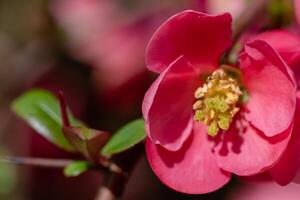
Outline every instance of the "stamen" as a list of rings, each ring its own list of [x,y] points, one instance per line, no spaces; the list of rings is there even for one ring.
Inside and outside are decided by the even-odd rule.
[[[237,106],[239,99],[242,94],[237,80],[233,77],[229,75],[222,69],[218,69],[212,73],[212,75],[207,78],[207,82],[201,87],[197,88],[194,94],[196,100],[193,106],[195,113],[194,119],[197,121],[201,121],[208,126],[208,134],[211,136],[215,136],[221,128],[223,131],[228,129],[232,120],[235,115],[239,110]]]

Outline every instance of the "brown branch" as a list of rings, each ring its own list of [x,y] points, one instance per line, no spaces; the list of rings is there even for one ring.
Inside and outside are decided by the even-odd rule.
[[[75,162],[75,160],[61,159],[57,159],[39,158],[21,157],[3,156],[5,157],[0,157],[0,161],[1,163],[5,163],[19,165],[25,165],[38,167],[53,168],[63,168],[67,166],[73,162]]]
[[[58,159],[40,158],[24,157],[4,156],[5,157],[0,157],[0,163],[5,163],[19,165],[25,165],[37,167],[52,168],[64,168],[70,164],[79,160],[63,159]],[[91,164],[90,169],[107,171],[113,173],[126,177],[127,175],[119,166],[112,162],[108,161],[106,161],[101,165]]]

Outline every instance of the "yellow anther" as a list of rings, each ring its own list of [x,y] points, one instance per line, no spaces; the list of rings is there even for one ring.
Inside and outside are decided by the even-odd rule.
[[[222,113],[224,114],[220,114],[219,117],[218,124],[221,129],[227,130],[229,127],[231,119],[231,115],[226,113]]]
[[[198,110],[202,108],[203,104],[204,103],[200,100],[196,101],[193,105],[193,109],[195,110]]]
[[[205,93],[207,93],[208,88],[206,84],[205,86],[201,87],[200,87],[195,91],[194,96],[197,100],[198,99],[204,97]]]
[[[237,107],[236,107],[231,111],[231,115],[235,116],[234,115],[241,109]]]
[[[213,122],[209,125],[208,130],[208,134],[211,136],[216,136],[219,130],[219,128],[216,120],[212,121]]]
[[[214,119],[216,114],[215,110],[213,109],[211,109],[209,113],[209,115],[210,119]]]
[[[205,113],[204,112],[200,110],[196,110],[195,112],[194,119],[197,121],[202,121],[205,117]]]
[[[226,93],[226,99],[225,100],[227,104],[233,104],[238,101],[240,95],[236,93],[231,92],[227,92],[229,93]]]
[[[224,112],[229,109],[229,106],[227,102],[225,101],[221,101],[218,106],[218,111],[223,112]]]

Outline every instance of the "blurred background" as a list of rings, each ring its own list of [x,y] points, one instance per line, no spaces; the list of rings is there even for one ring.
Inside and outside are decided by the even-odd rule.
[[[148,72],[144,63],[145,48],[150,37],[161,23],[174,14],[185,9],[191,9],[213,13],[228,11],[232,13],[235,18],[241,14],[251,1],[241,0],[126,0],[0,0],[0,139],[0,155],[7,154],[11,155],[53,158],[77,158],[78,155],[67,153],[59,149],[37,134],[11,112],[10,107],[11,101],[23,92],[36,87],[42,88],[55,92],[61,90],[65,93],[67,102],[76,117],[84,121],[91,127],[112,132],[116,130],[125,123],[141,116],[141,103],[145,92],[155,77],[155,74]],[[97,172],[89,172],[75,178],[65,178],[60,170],[46,169],[0,164],[0,200],[48,200],[52,199],[93,200],[102,182],[102,176]],[[124,199],[243,199],[244,193],[250,196],[249,188],[255,188],[255,185],[246,185],[235,179],[225,187],[217,192],[206,195],[184,195],[173,191],[165,186],[155,177],[148,164],[144,153],[134,170],[124,193]],[[275,0],[276,7],[270,9],[270,16],[259,23],[271,24],[264,22],[272,20],[271,27],[289,25],[292,17],[292,1],[282,1]],[[300,196],[300,189],[297,185],[287,186],[283,192]],[[281,192],[278,186],[268,183],[265,190],[257,192],[271,191],[275,190]],[[263,24],[263,28],[271,28]],[[256,25],[253,30],[258,30]]]

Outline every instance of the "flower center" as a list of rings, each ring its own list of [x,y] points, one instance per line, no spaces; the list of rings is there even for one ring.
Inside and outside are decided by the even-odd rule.
[[[201,121],[208,126],[208,135],[212,136],[216,136],[220,129],[227,130],[229,127],[235,115],[239,110],[237,106],[239,99],[242,94],[241,90],[239,86],[239,82],[236,77],[229,75],[225,70],[221,68],[213,72],[207,79],[206,83],[201,87],[197,88],[194,94],[196,100],[193,106],[193,108],[195,111],[194,119],[197,121]]]

